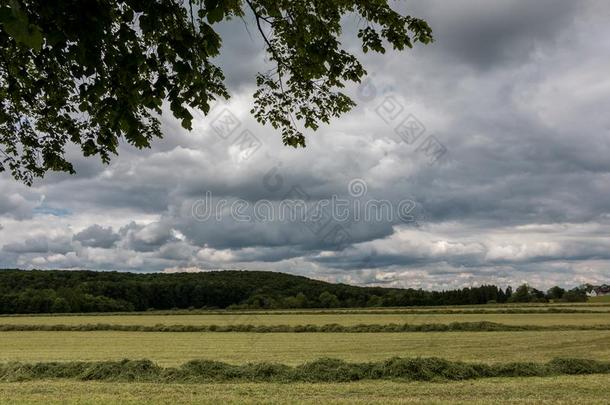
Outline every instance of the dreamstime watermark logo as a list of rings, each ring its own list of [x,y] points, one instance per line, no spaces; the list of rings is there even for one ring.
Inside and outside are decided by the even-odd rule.
[[[447,154],[448,150],[437,137],[431,134],[425,135],[427,131],[423,123],[413,114],[406,111],[404,105],[398,101],[397,96],[391,93],[383,98],[381,102],[377,104],[373,111],[388,125],[392,128],[394,134],[397,138],[391,137],[397,143],[402,142],[415,148],[415,151],[422,154],[430,164],[436,163]],[[358,99],[367,102],[371,102],[377,98],[377,89],[371,78],[367,77],[359,86],[357,92]]]
[[[263,146],[263,142],[249,129],[241,129],[242,123],[234,113],[229,108],[225,107],[210,121],[210,127],[216,135],[221,140],[230,142],[230,147],[234,149],[240,160],[248,160]]]
[[[351,196],[355,198],[357,198],[362,197],[366,195],[368,189],[365,181],[362,179],[357,178],[350,181],[348,185],[348,191]]]
[[[412,199],[403,199],[395,203],[385,199],[366,198],[368,188],[366,182],[361,179],[353,179],[348,186],[348,194],[353,198],[344,198],[333,194],[330,199],[321,199],[313,200],[300,186],[293,186],[283,198],[278,201],[263,199],[253,202],[242,199],[229,200],[224,198],[214,198],[211,191],[206,191],[203,199],[196,200],[192,206],[192,215],[198,221],[204,222],[214,220],[219,222],[228,217],[237,222],[294,222],[314,225],[323,222],[348,223],[353,221],[370,223],[377,222],[390,222],[401,221],[407,223],[414,222],[413,210],[417,205]]]

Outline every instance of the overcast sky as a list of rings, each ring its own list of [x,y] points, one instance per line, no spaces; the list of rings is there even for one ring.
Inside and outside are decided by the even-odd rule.
[[[52,174],[29,188],[13,181],[6,173],[0,175],[0,267],[120,270],[143,272],[224,269],[272,270],[355,284],[442,289],[490,283],[513,286],[526,281],[539,288],[610,281],[610,4],[606,1],[422,1],[396,2],[397,9],[428,20],[437,42],[398,54],[360,55],[354,33],[359,23],[356,17],[345,18],[344,46],[361,57],[370,76],[363,85],[348,88],[359,107],[314,133],[307,133],[309,147],[297,150],[282,146],[280,135],[271,128],[258,125],[250,114],[255,72],[266,69],[262,44],[251,25],[249,34],[240,21],[223,26],[224,53],[220,60],[233,98],[215,107],[208,117],[197,115],[192,133],[184,130],[167,113],[163,120],[165,138],[144,152],[123,144],[119,155],[109,167],[71,152],[78,175]],[[255,203],[276,210],[283,199],[302,197],[311,202],[336,199],[348,202],[348,217],[310,219],[304,223],[277,218],[236,218],[228,208],[237,201],[251,215]],[[367,219],[357,213],[370,201],[387,201],[395,215]],[[227,202],[217,214],[205,219],[205,208]],[[245,136],[259,141],[241,143]]]

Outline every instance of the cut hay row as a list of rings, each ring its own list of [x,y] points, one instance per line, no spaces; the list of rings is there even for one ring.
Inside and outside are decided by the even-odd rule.
[[[496,364],[468,363],[437,358],[394,358],[380,362],[358,363],[348,363],[341,360],[324,358],[294,367],[275,363],[253,363],[234,365],[221,362],[205,360],[192,360],[179,367],[162,368],[149,360],[126,360],[120,361],[84,362],[10,363],[0,364],[0,382],[57,379],[66,379],[86,381],[149,382],[173,383],[178,382],[208,382],[231,381],[264,382],[342,382],[364,380],[394,380],[423,381],[464,380],[494,377],[534,377],[583,374],[610,374],[610,362],[581,359],[555,359],[546,363],[512,363]]]
[[[369,324],[347,325],[332,324],[318,325],[257,325],[245,324],[223,325],[133,325],[109,324],[105,323],[68,325],[62,324],[0,324],[0,332],[25,331],[60,331],[64,332],[103,331],[148,332],[238,332],[261,333],[318,333],[322,332],[335,333],[367,333],[408,332],[481,332],[556,331],[577,331],[610,330],[610,324],[584,325],[511,325],[485,321],[474,322],[433,323],[427,324]]]

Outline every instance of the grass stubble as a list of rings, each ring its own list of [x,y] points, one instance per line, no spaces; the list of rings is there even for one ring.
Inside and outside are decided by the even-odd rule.
[[[607,388],[610,384],[610,337],[608,312],[594,312],[605,308],[543,306],[531,308],[443,309],[407,313],[400,309],[377,313],[373,311],[282,313],[240,314],[150,314],[35,316],[0,317],[0,402],[5,403],[293,403],[512,403],[607,403]],[[126,357],[152,360],[120,360]],[[190,360],[194,358],[206,358],[214,360]]]

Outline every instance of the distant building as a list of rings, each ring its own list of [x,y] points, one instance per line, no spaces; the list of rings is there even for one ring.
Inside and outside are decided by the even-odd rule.
[[[608,285],[603,285],[599,287],[596,290],[597,295],[600,296],[610,295],[610,286]]]
[[[588,292],[587,290],[587,295],[590,297],[605,296],[610,295],[610,286],[605,284],[604,285],[596,287],[591,288]]]

